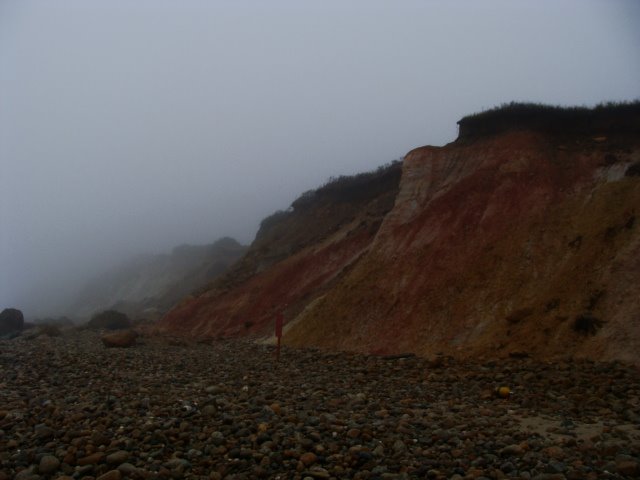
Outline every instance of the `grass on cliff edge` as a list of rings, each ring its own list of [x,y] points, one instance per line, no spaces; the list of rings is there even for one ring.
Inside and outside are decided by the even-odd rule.
[[[609,132],[614,131],[622,133],[629,132],[640,132],[640,100],[629,102],[599,104],[594,108],[582,107],[565,107],[531,103],[524,103],[512,102],[492,109],[467,116],[458,121],[459,129],[459,138],[483,135],[488,135],[515,129],[530,129],[554,133],[588,134]]]
[[[380,166],[374,170],[353,175],[344,175],[337,177],[330,177],[323,185],[316,189],[309,190],[301,194],[297,199],[292,202],[290,209],[286,211],[280,210],[262,220],[258,233],[257,238],[261,237],[269,230],[296,212],[305,211],[315,204],[322,198],[328,199],[338,202],[358,202],[370,200],[388,190],[397,190],[401,175],[402,159],[397,159]]]

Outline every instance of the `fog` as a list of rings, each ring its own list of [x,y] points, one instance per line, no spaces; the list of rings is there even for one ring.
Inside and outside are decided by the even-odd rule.
[[[286,1],[42,0],[0,0],[0,308],[16,306],[29,317],[64,313],[64,306],[86,279],[134,254],[162,252],[182,243],[206,244],[225,234],[249,244],[263,218],[278,209],[286,209],[299,194],[333,177],[372,169],[424,144],[442,145],[455,139],[459,117],[513,100],[585,105],[640,98],[640,4],[636,1],[403,1]]]

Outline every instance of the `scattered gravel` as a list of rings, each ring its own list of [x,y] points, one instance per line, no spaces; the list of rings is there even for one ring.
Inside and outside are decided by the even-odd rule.
[[[254,478],[308,479],[339,478],[384,479],[426,478],[441,479],[615,479],[640,477],[640,377],[638,368],[617,363],[599,363],[579,360],[544,363],[525,358],[483,362],[464,362],[446,358],[431,360],[413,357],[387,359],[380,357],[283,348],[280,362],[275,361],[273,348],[240,341],[194,344],[147,337],[131,349],[106,349],[94,331],[70,330],[57,337],[18,338],[0,342],[0,479],[97,479],[101,480],[171,478],[249,479]],[[513,393],[507,400],[495,397],[494,388],[508,385]]]

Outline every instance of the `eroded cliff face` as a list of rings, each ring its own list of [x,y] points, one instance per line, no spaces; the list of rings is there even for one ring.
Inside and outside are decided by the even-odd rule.
[[[272,334],[275,313],[285,311],[285,344],[386,354],[408,352],[429,355],[444,353],[459,356],[501,356],[522,351],[543,358],[569,355],[640,362],[640,217],[640,142],[637,134],[607,132],[606,136],[506,130],[492,135],[460,140],[444,147],[424,147],[411,151],[404,159],[399,189],[391,184],[356,201],[317,198],[275,222],[276,227],[260,233],[246,257],[226,276],[209,290],[186,299],[160,322],[159,330],[201,337],[249,335],[265,339]]]
[[[285,336],[286,343],[384,353],[411,351],[428,355],[440,352],[457,355],[505,355],[511,352],[525,352],[542,357],[568,355],[637,361],[640,344],[640,302],[636,296],[640,285],[640,230],[637,217],[640,206],[640,178],[632,173],[640,157],[637,138],[623,135],[603,137],[561,137],[521,131],[504,133],[465,144],[455,143],[442,148],[424,147],[410,152],[405,158],[400,190],[393,210],[387,215],[367,255],[342,280],[298,317]]]

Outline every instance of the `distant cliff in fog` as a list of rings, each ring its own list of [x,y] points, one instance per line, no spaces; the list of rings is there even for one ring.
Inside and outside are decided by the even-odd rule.
[[[137,256],[128,262],[101,275],[89,282],[78,295],[71,312],[76,317],[87,318],[99,311],[107,309],[116,309],[126,313],[133,318],[143,317],[153,319],[165,312],[179,300],[196,290],[204,287],[221,274],[247,251],[245,247],[232,238],[224,237],[209,245],[184,245],[174,248],[170,254],[147,255]]]

